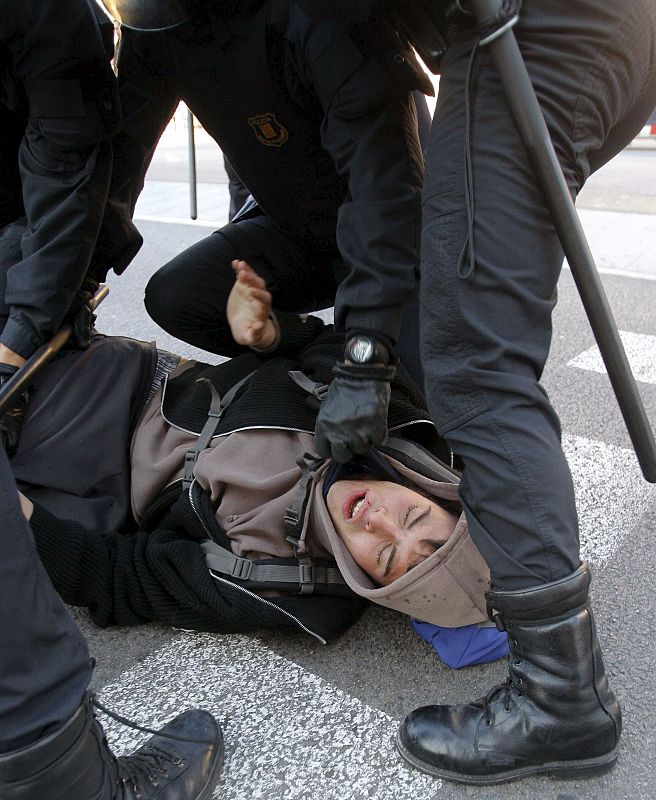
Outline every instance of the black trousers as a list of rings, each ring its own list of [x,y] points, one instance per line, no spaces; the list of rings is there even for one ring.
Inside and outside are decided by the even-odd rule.
[[[249,350],[237,345],[232,338],[225,314],[227,299],[234,282],[234,273],[230,263],[235,259],[245,259],[265,280],[273,299],[273,306],[278,312],[307,313],[331,307],[334,303],[337,286],[347,269],[337,250],[318,256],[287,238],[264,214],[229,224],[182,252],[155,273],[146,287],[145,300],[146,309],[155,322],[173,336],[208,351],[231,357]],[[419,301],[406,307],[398,347],[398,355],[415,381],[422,386],[422,377],[419,350]]]
[[[473,56],[474,38],[465,30],[451,43],[445,58],[428,155],[423,199],[421,342],[429,407],[439,429],[465,464],[461,493],[472,536],[491,569],[494,586],[501,589],[520,589],[564,577],[579,565],[578,525],[571,475],[561,448],[560,422],[539,382],[551,343],[551,317],[564,254],[511,116],[489,54],[481,48],[472,65],[471,98],[467,100],[467,73]],[[611,4],[604,0],[533,0],[524,3],[516,33],[562,166],[573,195],[579,191],[587,177],[627,145],[656,106],[656,5],[650,0]],[[473,237],[463,255],[467,231],[465,161],[468,134],[473,172]]]
[[[60,726],[67,721],[80,704],[90,679],[92,668],[86,642],[52,585],[38,557],[31,531],[20,510],[15,485],[4,450],[0,447],[0,512],[2,520],[0,545],[0,753],[18,749],[35,741],[50,730]]]

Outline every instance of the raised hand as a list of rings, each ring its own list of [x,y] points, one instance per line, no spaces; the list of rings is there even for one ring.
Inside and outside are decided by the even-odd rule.
[[[228,322],[235,342],[260,350],[266,350],[275,345],[278,334],[278,330],[271,317],[272,298],[266,287],[265,281],[243,260],[233,260],[232,265],[235,275],[235,283],[228,298],[226,310]]]

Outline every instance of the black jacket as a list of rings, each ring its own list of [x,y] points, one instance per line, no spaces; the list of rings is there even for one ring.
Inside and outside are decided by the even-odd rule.
[[[294,594],[265,600],[235,581],[211,578],[199,543],[208,538],[208,530],[217,525],[210,499],[194,484],[191,493],[174,484],[153,504],[137,533],[126,535],[118,531],[90,532],[74,521],[62,521],[37,503],[31,522],[39,554],[57,590],[68,604],[88,606],[95,622],[101,626],[137,624],[153,620],[177,627],[215,632],[245,632],[265,628],[301,628],[322,639],[330,638],[352,623],[363,609],[363,600],[336,588],[335,593],[304,596]],[[329,328],[313,339],[322,324],[317,320],[308,324],[306,334],[311,343],[304,347],[299,340],[300,358],[276,355],[264,359],[248,354],[215,367],[199,364],[168,383],[164,404],[165,412],[186,429],[199,431],[207,416],[209,393],[194,382],[200,376],[210,379],[221,392],[257,367],[257,372],[227,411],[219,431],[225,433],[245,427],[279,427],[313,431],[317,407],[287,375],[290,368],[299,368],[318,383],[327,381],[344,340]],[[389,422],[396,435],[411,437],[436,450],[442,445],[427,417],[422,397],[401,368],[393,385]],[[99,379],[104,369],[100,352],[86,363],[98,365]],[[30,476],[24,464],[23,478]]]
[[[14,223],[0,252],[0,271],[7,274],[6,290],[0,301],[0,341],[26,358],[58,329],[86,273],[101,222],[111,172],[111,137],[121,119],[118,93],[110,62],[113,49],[113,28],[92,0],[0,0],[0,230]]]
[[[312,19],[292,0],[243,3],[256,9],[227,19],[207,16],[203,2],[191,21],[171,31],[141,33],[123,30],[118,71],[125,126],[115,143],[115,166],[110,197],[94,269],[101,278],[110,266],[120,272],[126,265],[120,253],[130,237],[124,223],[134,210],[154,148],[180,100],[184,100],[221,149],[262,210],[289,239],[327,263],[344,261],[349,267],[336,295],[336,322],[339,328],[369,330],[397,340],[403,305],[416,297],[422,164],[410,91],[420,86],[433,91],[410,50],[384,22],[352,26]]]

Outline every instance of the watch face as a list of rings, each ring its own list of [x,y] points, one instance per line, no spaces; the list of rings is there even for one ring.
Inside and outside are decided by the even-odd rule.
[[[373,342],[369,339],[356,337],[349,342],[349,355],[351,360],[357,363],[365,363],[372,359],[374,352],[374,347]]]

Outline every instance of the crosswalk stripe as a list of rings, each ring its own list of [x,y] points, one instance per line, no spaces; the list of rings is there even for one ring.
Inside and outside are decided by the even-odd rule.
[[[624,346],[628,360],[636,380],[644,383],[656,384],[656,336],[652,335],[620,331],[620,337]],[[567,366],[606,374],[606,369],[597,346],[595,345],[567,362]]]
[[[102,701],[141,724],[157,727],[187,707],[202,707],[214,714],[223,726],[227,757],[215,798],[290,800],[407,800],[435,798],[442,782],[405,766],[392,745],[398,724],[392,717],[359,701],[253,639],[243,636],[215,636],[189,633],[180,637],[122,675],[118,682],[102,690]],[[139,744],[141,736],[112,722],[104,723],[112,746],[117,754],[129,752]]]
[[[565,434],[563,438],[563,448],[572,472],[580,523],[581,557],[601,566],[610,559],[650,503],[656,500],[656,487],[644,480],[635,456],[632,450],[573,435]]]

